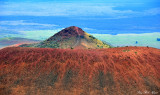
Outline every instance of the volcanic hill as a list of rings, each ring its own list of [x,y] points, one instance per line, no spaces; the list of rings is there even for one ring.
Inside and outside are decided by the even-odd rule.
[[[26,44],[19,46],[22,47],[32,47],[49,48],[63,48],[61,49],[72,48],[91,49],[102,48],[107,48],[111,47],[111,46],[97,39],[91,35],[87,33],[80,28],[75,26],[71,26],[71,27],[66,28],[57,33],[48,39],[42,42],[34,44]]]

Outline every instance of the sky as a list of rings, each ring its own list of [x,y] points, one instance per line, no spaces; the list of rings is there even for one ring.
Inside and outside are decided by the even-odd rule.
[[[93,33],[117,34],[122,33],[141,33],[160,32],[160,1],[158,0],[0,0],[0,31],[9,31],[13,32],[14,31],[37,30],[44,30],[64,28],[70,26],[77,26],[82,28],[86,31]]]

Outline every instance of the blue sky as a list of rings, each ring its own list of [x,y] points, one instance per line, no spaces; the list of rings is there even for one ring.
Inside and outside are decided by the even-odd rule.
[[[37,29],[51,29],[62,28],[67,27],[71,25],[76,25],[90,32],[95,31],[100,31],[104,33],[118,33],[127,31],[129,32],[127,33],[136,31],[136,33],[149,32],[159,32],[160,28],[160,22],[158,22],[158,21],[160,17],[160,5],[159,7],[160,1],[158,0],[78,0],[43,0],[0,0],[0,30],[14,30],[18,31],[18,29],[22,30],[24,29],[28,29],[32,30]]]
[[[16,15],[21,16],[19,15],[36,16],[80,16],[105,16],[110,19],[115,18],[115,19],[131,17],[156,15],[160,14],[160,8],[158,5],[158,0],[132,0],[134,1],[128,0],[86,0],[82,0],[78,1],[72,0],[51,0],[45,0],[45,2],[42,2],[42,0],[1,0],[2,3],[0,5],[0,14],[1,16],[10,15]]]

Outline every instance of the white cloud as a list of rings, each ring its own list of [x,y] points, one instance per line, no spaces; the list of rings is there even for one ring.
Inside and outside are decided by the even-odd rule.
[[[144,11],[144,15],[156,15],[160,14],[160,8],[151,8],[153,9],[146,10]]]
[[[85,27],[85,28],[82,29],[86,30],[95,30],[97,29],[90,28]]]
[[[134,26],[129,29],[145,29],[149,30],[156,29],[160,29],[160,27],[156,27],[155,25],[155,27],[151,27],[150,25],[150,27],[142,26]]]
[[[8,28],[0,26],[0,30],[4,30]]]
[[[43,26],[50,27],[55,26],[59,26],[57,25],[51,24],[47,24],[33,23],[26,22],[23,20],[19,20],[17,21],[0,21],[0,25],[10,25],[14,26],[21,25],[32,25]]]

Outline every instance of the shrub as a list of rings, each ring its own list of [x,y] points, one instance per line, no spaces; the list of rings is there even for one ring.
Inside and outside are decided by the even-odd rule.
[[[131,50],[123,50],[123,52],[129,52]]]
[[[134,53],[137,54],[137,52]]]

